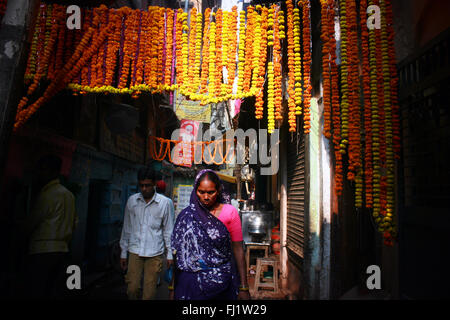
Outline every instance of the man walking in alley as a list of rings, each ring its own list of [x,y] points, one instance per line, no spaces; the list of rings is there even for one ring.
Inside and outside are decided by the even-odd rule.
[[[40,191],[30,215],[25,224],[25,230],[30,238],[29,247],[28,279],[29,293],[32,298],[61,298],[64,288],[65,265],[67,262],[70,243],[77,220],[74,195],[60,183],[58,178],[61,170],[62,160],[54,155],[46,155],[39,160],[37,166],[37,181]]]
[[[162,269],[164,249],[167,251],[167,267],[172,266],[172,252],[170,246],[170,240],[174,222],[171,213],[171,203],[169,198],[155,192],[155,186],[156,178],[155,173],[149,166],[138,170],[138,180],[140,192],[133,195],[128,199],[125,210],[124,221],[120,243],[121,249],[121,265],[124,270],[128,268],[125,280],[128,286],[127,293],[130,300],[135,300],[140,298],[141,286],[141,277],[144,276],[144,285],[142,299],[147,300],[153,299],[155,295],[158,276]]]

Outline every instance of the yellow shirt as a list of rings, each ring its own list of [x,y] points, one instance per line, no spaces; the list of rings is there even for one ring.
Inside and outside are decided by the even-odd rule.
[[[51,181],[43,187],[38,197],[28,222],[28,229],[31,233],[29,252],[30,254],[56,252],[68,252],[68,246],[71,239],[73,231],[78,221],[75,209],[75,203],[73,194],[60,184],[59,178]]]

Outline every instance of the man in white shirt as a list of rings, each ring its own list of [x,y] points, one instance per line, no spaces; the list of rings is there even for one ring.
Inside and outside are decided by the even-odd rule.
[[[130,300],[140,299],[141,283],[142,272],[144,275],[144,285],[142,299],[147,300],[153,299],[155,295],[158,276],[162,270],[163,256],[165,249],[167,253],[167,265],[168,269],[173,263],[172,256],[172,251],[170,247],[170,239],[174,223],[171,213],[171,204],[170,199],[155,192],[155,172],[150,168],[141,168],[138,173],[138,180],[140,192],[131,196],[128,200],[125,210],[124,221],[120,243],[121,249],[121,265],[124,270],[128,268],[125,279],[128,286],[127,293]]]

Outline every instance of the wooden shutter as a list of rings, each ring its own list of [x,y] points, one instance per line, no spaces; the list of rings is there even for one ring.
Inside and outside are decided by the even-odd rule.
[[[287,247],[291,256],[303,259],[304,257],[305,239],[305,143],[303,133],[294,133],[293,135],[289,134],[287,161]]]

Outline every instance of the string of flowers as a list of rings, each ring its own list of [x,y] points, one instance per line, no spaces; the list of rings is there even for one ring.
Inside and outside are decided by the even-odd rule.
[[[260,89],[258,85],[258,78],[260,77],[259,72],[260,68],[261,50],[262,33],[261,26],[262,21],[259,13],[255,11],[255,28],[254,37],[255,37],[253,57],[253,63],[252,61],[253,68],[251,84],[251,90],[252,94],[256,94]],[[260,5],[255,10],[260,11],[262,7]]]
[[[216,69],[214,86],[215,88],[214,94],[216,97],[220,97],[224,95],[222,91],[222,80],[223,62],[222,64],[223,58],[223,44],[222,42],[224,37],[223,32],[223,9],[218,9],[216,16],[216,58],[215,65]]]
[[[305,89],[303,107],[304,133],[308,134],[310,130],[310,108],[311,92],[312,88],[311,81],[311,32],[310,4],[309,0],[301,0],[302,16],[303,54],[303,81]],[[301,79],[301,66],[296,66],[296,87],[301,87],[301,82],[297,79]],[[302,114],[301,103],[296,97],[296,115]],[[300,63],[300,56],[296,57],[296,64]],[[294,49],[300,53],[300,43],[297,43],[298,49]],[[296,28],[296,21],[294,18],[294,31]],[[294,8],[294,14],[297,12]]]
[[[382,221],[384,228],[385,245],[392,245],[393,241],[392,237],[394,232],[393,221],[392,216],[394,212],[394,180],[395,160],[393,145],[392,111],[391,90],[391,81],[389,52],[389,46],[387,33],[386,10],[386,0],[380,0],[379,4],[381,8],[381,39],[382,61],[383,78],[384,98],[384,106],[386,151],[386,175],[384,176],[386,179],[386,185],[385,190],[386,197],[385,201],[386,213],[383,218]]]
[[[142,83],[142,77],[143,55],[139,53],[142,51],[145,52],[145,42],[143,38],[143,30],[142,32],[143,24],[142,25],[143,17],[143,12],[139,11],[138,13],[137,32],[135,33],[136,47],[134,58],[131,82],[130,86],[134,87],[135,86]],[[132,97],[136,99],[139,97],[141,92],[138,90],[133,92]]]
[[[361,0],[360,7],[361,42],[362,60],[362,81],[364,105],[364,124],[365,138],[364,136],[365,143],[364,156],[365,190],[365,204],[366,208],[372,208],[373,204],[373,185],[372,187],[373,180],[372,153],[371,155],[372,145],[372,126],[371,121],[370,78],[369,51],[369,35],[367,25],[367,0]]]
[[[189,28],[187,24],[187,12],[183,12],[181,15],[182,17],[183,27],[182,43],[183,43],[181,52],[182,56],[183,66],[182,72],[183,76],[181,84],[185,89],[188,84],[187,82],[188,78],[188,62],[189,64],[188,57],[189,52],[188,45],[188,32]]]
[[[380,232],[384,232],[384,223],[383,221],[386,214],[386,205],[387,183],[387,178],[384,172],[386,169],[386,147],[385,114],[384,103],[385,99],[384,90],[383,59],[382,42],[380,28],[375,30],[376,57],[377,79],[377,88],[378,110],[379,134],[379,140],[380,160],[379,164],[380,168],[378,172],[380,179],[380,196],[379,194],[380,215],[379,228]],[[379,6],[379,1],[375,0],[374,4]]]
[[[197,19],[196,28],[196,38],[195,57],[194,70],[193,91],[194,95],[198,92],[200,84],[200,71],[201,61],[202,39],[202,25],[203,17],[201,13],[198,13],[196,19]]]
[[[29,84],[32,79],[36,76],[37,70],[37,61],[40,61],[39,57],[41,53],[43,42],[43,37],[45,33],[45,20],[46,4],[41,4],[39,10],[38,14],[38,18],[34,32],[29,55],[27,61],[27,65],[24,77],[26,84]]]
[[[356,45],[351,45],[347,47],[348,65],[348,73],[347,80],[349,89],[348,98],[349,111],[348,146],[349,164],[347,177],[350,181],[355,180],[355,177],[360,167],[360,117],[359,94],[359,82],[357,73],[358,55]],[[347,31],[348,43],[353,44],[357,44],[357,38],[356,5],[355,0],[346,0],[347,8],[346,12],[347,16]],[[361,185],[355,182],[356,184],[356,195],[360,196]]]
[[[269,60],[267,68],[268,86],[267,106],[268,114],[268,131],[270,134],[274,132],[275,127],[274,106],[274,77],[273,62]]]
[[[114,15],[112,22],[103,28],[100,33],[95,33],[95,28],[91,27],[88,30],[84,35],[71,58],[57,74],[46,89],[42,96],[26,108],[17,113],[16,117],[16,121],[14,125],[14,131],[17,131],[42,105],[48,101],[58,92],[65,88],[72,78],[81,71],[82,68],[100,47],[109,33],[113,31],[115,23],[114,19],[117,19],[118,15]],[[98,16],[96,16],[93,25],[98,24]],[[90,38],[91,42],[89,46],[87,44]]]
[[[300,22],[300,12],[299,8],[294,8],[293,13],[294,11],[294,16],[293,20],[294,24],[294,51],[295,73],[295,87],[294,89],[295,93],[296,111],[295,115],[301,115],[302,93],[302,69],[301,48],[300,43],[301,39]],[[305,1],[303,1],[303,6],[307,5]],[[307,51],[309,51],[309,42]],[[306,53],[306,50],[303,51]],[[306,113],[304,116],[306,117]]]
[[[183,25],[183,11],[180,7],[177,12],[177,18],[176,16],[177,21],[176,28],[176,82],[179,87],[183,84],[183,62],[182,53],[183,45],[182,47]]]
[[[207,88],[209,67],[209,56],[210,52],[209,47],[210,38],[209,40],[210,32],[209,33],[210,25],[210,21],[211,9],[206,7],[204,14],[204,27],[203,36],[202,59],[201,76],[200,85],[200,93],[204,94],[207,92]]]
[[[26,96],[22,98],[19,102],[16,115],[16,121],[22,121],[25,117],[21,118],[22,112],[24,108],[27,104],[30,96],[34,93],[38,86],[40,82],[45,76],[47,74],[49,62],[54,45],[55,45],[58,32],[58,24],[52,24],[53,12],[53,5],[47,5],[46,10],[45,22],[45,37],[43,49],[42,58],[38,64],[37,71],[34,78],[32,83],[29,87],[27,91]],[[60,18],[61,11],[57,11],[58,15],[55,16],[55,20]]]
[[[294,34],[294,6],[292,1],[286,1],[287,11],[287,25],[288,47],[287,47],[288,65],[288,114],[289,132],[296,132],[296,117],[295,110],[296,112],[295,89],[296,75],[295,71]],[[300,47],[299,40],[295,40],[296,44],[299,49]]]
[[[238,95],[242,94],[244,81],[245,71],[245,61],[246,55],[245,57],[246,52],[245,47],[246,41],[245,43],[246,38],[245,15],[245,11],[241,11],[239,15],[240,22],[239,27],[239,34],[238,57],[238,73],[237,92]]]
[[[254,62],[253,57],[255,45],[255,22],[256,24],[255,17],[255,11],[253,6],[249,6],[247,9],[247,24],[248,25],[244,26],[245,30],[245,57],[243,61],[239,60],[240,64],[244,65],[244,73],[242,81],[242,91],[247,93],[250,89],[252,75],[251,77]]]
[[[260,56],[258,70],[258,75],[256,87],[257,91],[256,95],[255,108],[255,115],[256,119],[263,119],[264,91],[264,85],[266,72],[267,52],[268,17],[269,13],[267,7],[257,6],[257,9],[261,11],[260,20],[261,20],[260,29],[261,36],[260,39]]]
[[[80,93],[82,95],[83,95],[87,92],[83,89],[89,87],[90,75],[90,63],[86,63],[88,64],[84,65],[80,76],[79,75]],[[83,24],[86,28],[90,28],[92,25],[93,10],[92,9],[88,9],[85,14]],[[81,38],[80,37],[80,42],[77,44],[81,43]],[[82,36],[81,32],[79,36]]]
[[[170,9],[166,9],[166,36],[165,34],[166,41],[166,58],[164,80],[165,87],[172,91],[172,81],[171,77],[172,71],[173,49],[173,38],[174,16],[174,11]]]
[[[195,92],[195,79],[194,81],[195,68],[194,66],[196,62],[196,45],[197,33],[196,35],[197,29],[197,10],[195,7],[190,10],[189,39],[189,54],[188,58],[189,62],[188,75],[188,81],[187,85],[191,92]]]
[[[328,5],[329,1],[327,0],[321,0],[321,29],[322,51],[322,63],[323,85],[323,103],[324,109],[323,113],[324,121],[324,126],[323,133],[326,138],[331,138],[331,87],[330,64],[330,50],[329,45],[330,33],[333,34],[333,30],[329,30],[329,15],[331,15],[331,9]]]
[[[340,152],[345,155],[348,142],[348,127],[349,113],[348,115],[349,107],[349,97],[348,70],[348,57],[347,53],[348,47],[347,16],[346,12],[347,8],[346,5],[348,0],[342,0],[339,7],[340,11],[341,44],[341,133]]]
[[[215,84],[216,68],[215,64],[216,60],[216,24],[213,20],[210,25],[209,48],[209,70],[208,91],[209,95],[213,96],[215,89]],[[215,15],[215,13],[213,13],[213,18]]]
[[[380,172],[381,168],[380,163],[380,134],[378,114],[378,104],[377,81],[377,65],[376,61],[377,57],[376,47],[375,30],[369,30],[369,50],[370,80],[371,100],[370,98],[371,108],[372,140],[372,152],[371,150],[373,169],[373,213],[372,213],[376,223],[379,224],[381,220],[380,213]],[[374,5],[373,0],[369,0],[369,5]]]
[[[238,48],[238,44],[237,40],[238,34],[238,17],[237,6],[233,6],[231,13],[229,16],[229,29],[228,27],[229,33],[229,44],[230,42],[228,53],[227,65],[228,79],[228,83],[226,87],[226,91],[228,96],[232,94],[235,80],[236,76],[236,52]]]
[[[275,115],[275,119],[280,121],[283,119],[282,114],[282,76],[281,45],[280,24],[284,23],[283,11],[279,10],[278,6],[273,5],[274,11],[274,37],[273,54],[274,76],[274,99]]]

